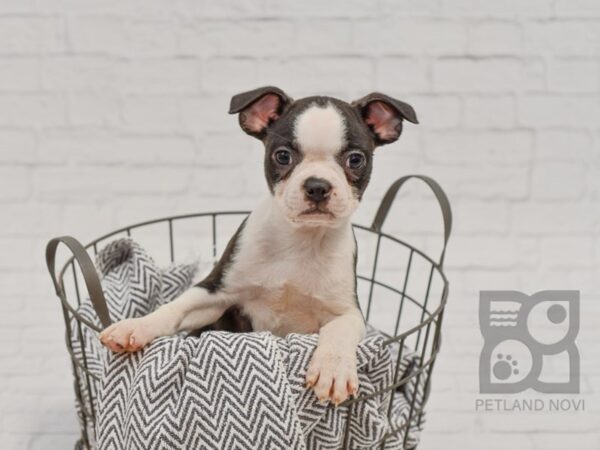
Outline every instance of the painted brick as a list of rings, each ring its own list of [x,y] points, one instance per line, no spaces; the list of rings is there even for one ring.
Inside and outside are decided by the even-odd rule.
[[[20,271],[28,269],[31,263],[32,251],[33,246],[31,240],[26,238],[0,238],[0,247],[3,257],[0,263],[0,269],[8,271]]]
[[[589,237],[555,237],[545,239],[542,243],[542,262],[550,267],[569,268],[580,268],[593,267],[594,263],[594,239]]]
[[[334,58],[296,58],[285,61],[275,60],[266,61],[258,66],[258,79],[271,79],[275,85],[290,86],[289,91],[294,92],[298,86],[302,86],[302,93],[312,93],[313,95],[322,91],[324,85],[328,86],[329,92],[346,93],[351,93],[355,95],[364,95],[365,91],[372,90],[374,82],[374,72],[371,62],[362,58],[353,58],[338,57]]]
[[[187,55],[197,56],[201,55],[247,57],[251,54],[255,57],[294,52],[300,54],[306,52],[311,54],[314,50],[314,43],[318,38],[319,25],[328,30],[330,39],[340,39],[336,30],[330,30],[327,26],[330,22],[312,22],[301,26],[302,31],[297,40],[293,22],[268,19],[269,20],[252,20],[232,21],[228,19],[224,20],[191,20],[178,29],[179,51]],[[240,34],[245,36],[244,39],[223,39],[223,35],[235,36]],[[319,51],[324,52],[327,47],[322,47]]]
[[[596,60],[578,60],[562,59],[551,62],[549,66],[549,87],[552,91],[563,92],[598,92],[600,89],[600,63]]]
[[[117,80],[119,63],[102,56],[65,56],[62,55],[45,58],[42,64],[42,83],[44,88],[49,90],[70,91],[93,90],[99,90],[106,91],[111,89]]]
[[[249,90],[248,85],[256,85],[257,81],[257,62],[249,58],[241,58],[239,59],[213,59],[206,61],[202,68],[202,85],[204,89],[213,92],[226,92],[228,93]]]
[[[39,72],[39,61],[31,58],[13,58],[0,61],[0,91],[17,91],[38,90],[40,87]]]
[[[485,22],[475,22],[469,28],[469,33],[468,42],[469,42],[468,53],[476,55],[510,55],[519,54],[522,50],[523,40],[521,28],[518,23],[502,21],[487,21]]]
[[[194,163],[196,151],[193,141],[189,138],[176,136],[147,136],[123,135],[118,138],[110,135],[100,135],[92,133],[83,133],[73,136],[61,134],[50,135],[40,143],[41,154],[50,161],[75,161],[88,168],[96,164],[108,165],[123,164],[133,164],[138,166],[177,165]],[[100,167],[101,171],[107,167]]]
[[[459,132],[453,130],[426,134],[424,146],[426,158],[432,162],[453,165],[481,165],[490,164],[502,166],[521,166],[531,161],[533,150],[533,137],[527,131],[485,132],[473,132],[469,133]]]
[[[600,5],[595,0],[557,0],[556,5],[556,14],[562,17],[572,17],[583,18],[596,17],[600,16]]]
[[[523,2],[518,0],[508,0],[501,2],[481,2],[477,0],[444,0],[444,10],[446,14],[450,16],[455,15],[471,17],[490,17],[508,19],[515,19],[523,17],[530,18],[544,18],[553,16],[554,12],[552,0],[532,0],[527,2]]]
[[[600,387],[600,363],[591,356],[599,344],[598,273],[600,266],[600,137],[597,119],[600,115],[600,3],[595,0],[422,0],[242,1],[152,0],[6,0],[0,3],[0,384],[0,440],[4,450],[72,447],[77,433],[70,368],[64,345],[61,313],[43,262],[44,245],[49,237],[70,233],[84,242],[125,224],[160,216],[197,211],[252,208],[268,191],[263,177],[263,145],[240,131],[237,117],[226,114],[232,94],[262,85],[277,84],[295,98],[324,93],[351,100],[378,90],[414,105],[420,125],[406,123],[400,141],[376,150],[373,176],[355,221],[368,224],[390,182],[407,173],[424,173],[437,179],[449,195],[454,213],[454,226],[447,257],[450,297],[445,316],[443,345],[436,364],[421,449],[517,448],[527,450],[598,447],[598,407],[594,394]],[[477,368],[482,339],[478,330],[478,292],[482,289],[514,289],[530,292],[551,289],[581,289],[584,313],[577,342],[582,356],[582,395],[588,411],[580,415],[511,414],[498,416],[476,413]],[[440,253],[441,215],[429,191],[410,182],[391,211],[385,228],[435,257]],[[198,243],[211,241],[205,224],[188,223],[180,231],[191,244],[177,249],[179,257],[206,256]],[[386,246],[381,268],[396,263],[399,255]],[[236,224],[228,224],[217,238],[223,246]],[[141,234],[135,237],[162,251],[163,245]],[[362,247],[358,260],[372,258],[372,248]]]
[[[536,146],[536,159],[541,160],[564,161],[581,161],[592,160],[594,151],[591,136],[585,131],[562,129],[541,129],[536,132],[535,148]]]
[[[175,58],[165,59],[155,58],[151,59],[135,59],[128,63],[119,64],[118,71],[119,82],[117,86],[123,93],[168,93],[172,94],[197,93],[200,87],[200,67],[197,61],[190,59]]]
[[[171,55],[177,53],[178,47],[177,25],[172,19],[159,17],[146,18],[142,17],[130,20],[120,15],[85,15],[81,16],[72,16],[68,22],[69,40],[74,51],[84,53],[104,53],[131,57]]]
[[[45,93],[37,94],[26,93],[20,94],[7,93],[5,94],[0,94],[0,126],[14,126],[21,127],[44,126],[57,126],[64,125],[66,121],[66,108],[65,101],[62,95],[58,94],[49,94]]]
[[[427,62],[423,60],[404,58],[383,58],[376,67],[377,79],[377,89],[383,92],[387,92],[400,89],[404,92],[426,92],[430,90],[430,83],[429,66]]]
[[[534,166],[532,176],[532,198],[547,199],[576,199],[581,197],[585,191],[586,187],[586,170],[582,163],[574,163],[554,162],[552,163],[538,163]]]
[[[303,2],[295,2],[283,3],[276,0],[265,0],[264,5],[265,12],[269,14],[278,16],[325,17],[369,17],[375,15],[376,7],[376,0],[370,0],[362,1],[360,0],[350,0],[346,2],[322,2],[318,0],[310,0]]]
[[[537,448],[541,448],[551,450],[557,450],[566,448],[567,445],[572,445],[573,441],[572,435],[556,433],[547,433],[541,434],[540,433],[532,435],[533,441]],[[600,447],[600,436],[594,432],[588,433],[577,433],[577,445],[580,450],[593,450]]]
[[[177,169],[162,168],[158,167],[138,168],[137,167],[108,170],[107,175],[110,179],[110,190],[116,193],[125,194],[137,194],[141,193],[145,195],[171,193],[184,192],[189,184],[188,180],[191,172],[187,173]]]
[[[558,21],[546,21],[535,23],[528,27],[525,33],[525,47],[527,51],[543,54],[566,56],[571,56],[598,55],[600,51],[600,47],[598,39],[600,31],[600,24],[596,21],[556,20]]]
[[[57,211],[55,207],[43,203],[37,202],[18,202],[4,203],[2,206],[3,213],[0,217],[0,235],[5,236],[15,236],[30,237],[42,235],[44,238],[48,233],[44,230],[46,221],[58,222],[61,217],[62,211]]]
[[[448,267],[455,268],[509,268],[514,266],[516,262],[517,248],[515,242],[507,238],[477,237],[455,236],[452,241],[449,251],[460,248],[462,251],[454,253],[454,256],[448,259]]]
[[[454,205],[457,210],[454,233],[467,235],[474,234],[483,234],[504,233],[509,230],[509,211],[506,203],[497,201],[495,202],[471,200],[472,201],[462,201]]]
[[[122,114],[124,126],[135,131],[152,133],[161,132],[176,132],[181,130],[180,108],[178,99],[171,96],[160,96],[136,95],[125,98],[122,103]]]
[[[263,5],[258,4],[252,0],[227,0],[220,2],[212,2],[205,4],[201,4],[194,0],[182,0],[176,5],[175,10],[180,13],[196,17],[215,19],[232,19],[263,17],[269,12],[265,10]],[[272,16],[281,17],[276,12]]]
[[[24,200],[31,194],[31,175],[30,170],[22,167],[12,167],[0,166],[0,200]]]
[[[0,133],[0,162],[7,163],[18,163],[33,162],[36,151],[36,141],[35,136],[30,130],[5,130]]]
[[[365,21],[354,26],[355,41],[363,51],[369,51],[378,50],[384,53],[395,55],[461,55],[466,51],[467,43],[467,33],[465,28],[455,21],[443,20],[424,20],[388,18],[377,21]]]
[[[515,203],[512,208],[512,214],[513,228],[516,232],[531,235],[560,234],[598,233],[597,213],[599,204],[581,200],[577,202],[564,202],[558,209],[556,204],[537,202]]]
[[[341,20],[315,20],[305,21],[297,25],[296,36],[296,53],[303,55],[334,55],[338,56],[341,53],[354,53],[351,45],[352,39],[352,23],[346,20]],[[284,33],[282,41],[285,43],[288,35]]]
[[[0,53],[17,55],[28,54],[41,54],[57,52],[66,50],[66,46],[63,21],[58,17],[20,16],[11,16],[10,15],[0,17]]]
[[[511,96],[470,96],[465,99],[464,106],[464,122],[465,126],[475,128],[507,129],[514,128],[516,124],[516,104],[515,99]]]
[[[100,199],[110,198],[116,186],[124,186],[128,182],[119,178],[125,175],[122,169],[109,168],[79,168],[75,171],[67,168],[55,167],[38,168],[34,176],[34,189],[38,198],[57,201],[66,201]],[[134,178],[129,178],[132,184]]]
[[[419,122],[417,129],[421,129],[426,127],[429,129],[445,129],[457,127],[461,121],[462,111],[461,102],[458,97],[450,95],[417,95],[411,94],[404,96],[401,85],[397,94],[393,91],[388,91],[393,95],[410,103],[416,111]]]
[[[518,102],[518,112],[519,120],[523,125],[539,127],[580,127],[593,126],[600,112],[600,104],[594,96],[564,96],[536,94],[521,97]]]
[[[439,59],[433,66],[433,86],[435,90],[442,92],[481,92],[488,93],[512,91],[519,90],[525,79],[524,66],[520,61],[512,58],[483,60],[461,59]]]
[[[453,165],[441,164],[422,164],[420,170],[441,181],[451,196],[458,196],[470,199],[483,199],[487,200],[505,198],[513,201],[526,199],[529,194],[529,171],[526,165],[503,166],[494,164],[480,165],[474,164],[469,176],[465,178],[464,165],[460,164]]]
[[[229,116],[227,112],[229,108],[229,102],[232,91],[226,94],[215,95],[210,97],[192,96],[186,96],[181,102],[182,119],[186,130],[196,135],[201,135],[208,132],[226,132],[233,133],[240,129],[234,116]]]
[[[121,100],[119,94],[115,92],[96,92],[85,91],[81,92],[72,92],[67,95],[67,111],[69,124],[76,127],[80,126],[87,127],[115,127],[121,123]]]

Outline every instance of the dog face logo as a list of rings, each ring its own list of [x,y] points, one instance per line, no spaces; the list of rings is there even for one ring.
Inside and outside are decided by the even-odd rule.
[[[484,338],[484,346],[480,356],[480,393],[517,393],[529,388],[544,393],[579,393],[579,354],[575,342],[579,327],[579,291],[541,291],[531,296],[515,291],[481,291],[479,317],[481,331]]]
[[[410,105],[382,94],[371,94],[351,104],[329,97],[309,97],[294,101],[281,90],[274,87],[266,87],[233,96],[229,113],[239,113],[239,122],[245,132],[261,140],[265,147],[265,173],[270,190],[286,218],[296,226],[321,226],[336,227],[347,220],[357,207],[370,178],[374,149],[378,146],[393,142],[400,137],[403,119],[417,124],[416,114]]]

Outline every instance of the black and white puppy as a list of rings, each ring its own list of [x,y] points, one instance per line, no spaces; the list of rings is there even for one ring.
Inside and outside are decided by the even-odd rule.
[[[279,336],[291,333],[319,333],[319,341],[306,375],[307,386],[313,388],[320,401],[330,400],[338,404],[357,392],[356,348],[365,331],[365,323],[358,306],[355,275],[356,245],[349,218],[358,206],[370,178],[375,147],[393,142],[401,135],[403,119],[417,124],[415,112],[410,105],[380,93],[373,93],[350,104],[332,97],[316,96],[294,101],[278,87],[264,87],[232,97],[229,113],[239,115],[239,123],[246,133],[261,140],[265,148],[265,174],[271,195],[250,214],[230,241],[219,263],[205,279],[173,301],[145,317],[125,320],[112,325],[101,333],[100,340],[114,352],[137,351],[157,337],[200,328],[267,331]]]

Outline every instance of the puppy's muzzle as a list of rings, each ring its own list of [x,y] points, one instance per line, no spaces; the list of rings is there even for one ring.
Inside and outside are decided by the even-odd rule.
[[[324,179],[315,177],[310,177],[305,181],[303,186],[306,198],[316,204],[320,203],[329,198],[330,194],[331,194],[332,186],[330,182]]]

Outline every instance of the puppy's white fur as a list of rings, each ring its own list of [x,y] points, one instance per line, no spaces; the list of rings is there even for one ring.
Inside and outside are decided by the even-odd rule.
[[[315,105],[311,106],[298,116],[295,123],[294,132],[297,142],[301,150],[306,154],[318,154],[334,156],[342,149],[345,144],[345,130],[346,126],[343,118],[339,111],[329,102],[325,107]]]
[[[348,184],[345,173],[336,158],[339,153],[345,146],[345,123],[342,115],[332,104],[328,104],[324,107],[315,105],[308,108],[297,118],[294,129],[295,139],[302,154],[302,160],[294,169],[290,176],[276,185],[274,191],[275,198],[291,223],[303,226],[318,226],[337,227],[352,215],[358,205],[358,201],[353,194],[352,187]],[[332,186],[330,197],[327,207],[331,215],[319,215],[311,217],[302,217],[302,213],[310,207],[310,203],[306,198],[303,187],[305,180],[310,177],[314,177],[327,180]]]

